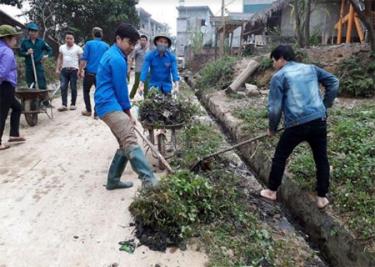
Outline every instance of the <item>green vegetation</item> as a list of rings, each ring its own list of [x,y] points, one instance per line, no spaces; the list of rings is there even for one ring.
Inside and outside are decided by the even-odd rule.
[[[289,247],[294,245],[285,240],[280,241],[273,237],[273,229],[261,221],[264,215],[258,214],[257,204],[249,205],[250,196],[246,194],[241,183],[243,179],[227,168],[229,164],[222,159],[217,159],[213,164],[212,169],[197,175],[185,170],[176,173],[163,178],[159,187],[151,189],[142,189],[131,205],[130,210],[136,221],[137,235],[141,231],[150,233],[151,237],[145,239],[141,232],[140,240],[152,240],[155,244],[145,243],[150,247],[158,249],[165,249],[167,245],[180,245],[191,237],[197,237],[196,241],[208,254],[210,259],[209,266],[302,266],[295,263],[302,256]],[[195,158],[211,152],[219,148],[222,138],[212,127],[200,124],[192,124],[179,137],[182,145],[181,150],[173,164],[181,169],[188,168]]]
[[[329,122],[329,155],[330,163],[333,169],[331,176],[331,197],[335,211],[339,214],[347,226],[362,240],[373,242],[375,234],[375,137],[375,105],[365,105],[354,109],[336,108],[330,111]],[[294,179],[298,181],[305,190],[315,191],[315,166],[311,151],[306,143],[297,147],[293,154],[289,170],[294,175]],[[234,115],[244,121],[245,129],[254,135],[267,128],[267,118],[265,109],[259,109],[252,107],[239,109],[234,111]],[[274,147],[270,142],[276,143],[277,139],[266,139],[259,144],[262,150],[267,151],[270,158],[274,151]]]
[[[44,68],[47,82],[47,84],[52,83],[58,80],[59,77],[57,76],[55,72],[56,66],[56,60],[53,58],[49,58],[42,64],[44,64]],[[26,80],[25,75],[26,75],[25,71],[25,67],[24,58],[16,56],[17,64],[18,85],[19,87],[23,87],[27,86],[26,84]]]
[[[267,57],[262,57],[260,64],[257,71],[264,72],[264,71],[273,67],[273,60],[271,58]]]
[[[331,183],[331,192],[334,199],[334,207],[341,215],[345,220],[347,225],[357,234],[360,239],[369,240],[373,239],[375,235],[375,137],[375,105],[357,107],[351,110],[338,108],[333,110],[330,118],[329,149],[329,153],[330,163],[333,168]],[[313,190],[315,182],[315,167],[310,150],[305,147],[298,150],[290,167],[291,171],[296,174],[296,179],[306,188]]]
[[[236,62],[237,58],[235,57],[226,56],[213,62],[208,63],[200,72],[200,76],[197,81],[196,86],[199,90],[205,90],[209,89],[214,88],[218,90],[227,88],[231,82],[233,77],[234,71],[233,67]]]
[[[341,62],[338,68],[338,75],[340,79],[340,85],[341,95],[345,96],[358,97],[371,97],[375,95],[375,54],[370,55],[366,53],[365,55],[357,55],[347,59]]]

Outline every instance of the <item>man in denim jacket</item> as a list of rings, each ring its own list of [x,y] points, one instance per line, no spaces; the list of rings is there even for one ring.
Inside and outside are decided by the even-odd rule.
[[[289,46],[284,46],[280,45],[271,54],[275,68],[279,71],[272,78],[270,85],[270,89],[268,109],[269,117],[269,135],[273,136],[276,132],[283,113],[286,128],[280,139],[275,152],[272,164],[268,187],[270,189],[261,190],[261,196],[271,200],[276,200],[276,192],[281,183],[287,160],[290,155],[296,146],[305,141],[309,144],[312,150],[316,166],[317,184],[316,188],[317,192],[317,206],[324,209],[329,203],[326,194],[328,194],[330,170],[327,153],[327,108],[331,107],[338,92],[339,86],[339,80],[332,74],[316,66],[294,62],[295,55],[293,49]],[[320,92],[320,83],[325,87],[325,94],[322,99]]]

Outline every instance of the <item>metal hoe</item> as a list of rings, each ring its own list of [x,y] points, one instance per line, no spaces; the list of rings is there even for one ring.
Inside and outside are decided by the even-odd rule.
[[[195,172],[199,170],[201,165],[207,160],[211,158],[219,155],[224,153],[235,149],[244,145],[249,144],[262,139],[268,136],[268,134],[266,133],[251,139],[246,140],[230,147],[226,148],[211,154],[205,156],[199,159],[190,169],[191,171]],[[276,131],[279,132],[283,130],[285,128],[282,128],[278,130]]]

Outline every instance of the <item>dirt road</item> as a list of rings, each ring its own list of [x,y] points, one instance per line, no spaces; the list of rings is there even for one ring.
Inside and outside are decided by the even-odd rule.
[[[28,139],[27,143],[17,146],[0,153],[0,267],[88,266],[109,266],[116,263],[121,267],[146,266],[190,266],[203,266],[207,259],[204,254],[188,250],[183,252],[178,250],[174,253],[161,253],[150,251],[143,246],[137,248],[134,254],[119,251],[118,241],[131,239],[133,228],[128,226],[132,219],[128,208],[140,184],[129,166],[122,178],[133,181],[136,186],[128,190],[106,191],[103,186],[111,159],[117,147],[116,141],[104,123],[90,118],[82,117],[79,110],[55,114],[55,120],[50,120],[44,115],[40,115],[40,123],[34,128],[27,127],[22,117],[22,133]],[[58,98],[53,105],[61,104]],[[81,100],[77,107],[84,107]],[[78,99],[82,99],[81,90]]]

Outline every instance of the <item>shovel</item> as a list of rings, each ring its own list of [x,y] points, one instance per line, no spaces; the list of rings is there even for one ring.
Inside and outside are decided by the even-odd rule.
[[[268,136],[268,133],[266,133],[253,138],[249,139],[232,146],[213,153],[205,156],[199,159],[190,169],[192,172],[196,172],[200,169],[202,164],[204,164],[204,162],[211,158],[219,155],[224,153],[235,149],[244,145],[252,143],[260,140]],[[278,130],[277,129],[276,133],[281,131],[285,128],[282,128]]]
[[[35,89],[38,90],[39,90],[39,86],[37,76],[36,69],[35,65],[34,54],[29,55],[31,56],[32,65],[33,69],[34,78],[35,82],[35,87],[36,85]]]

